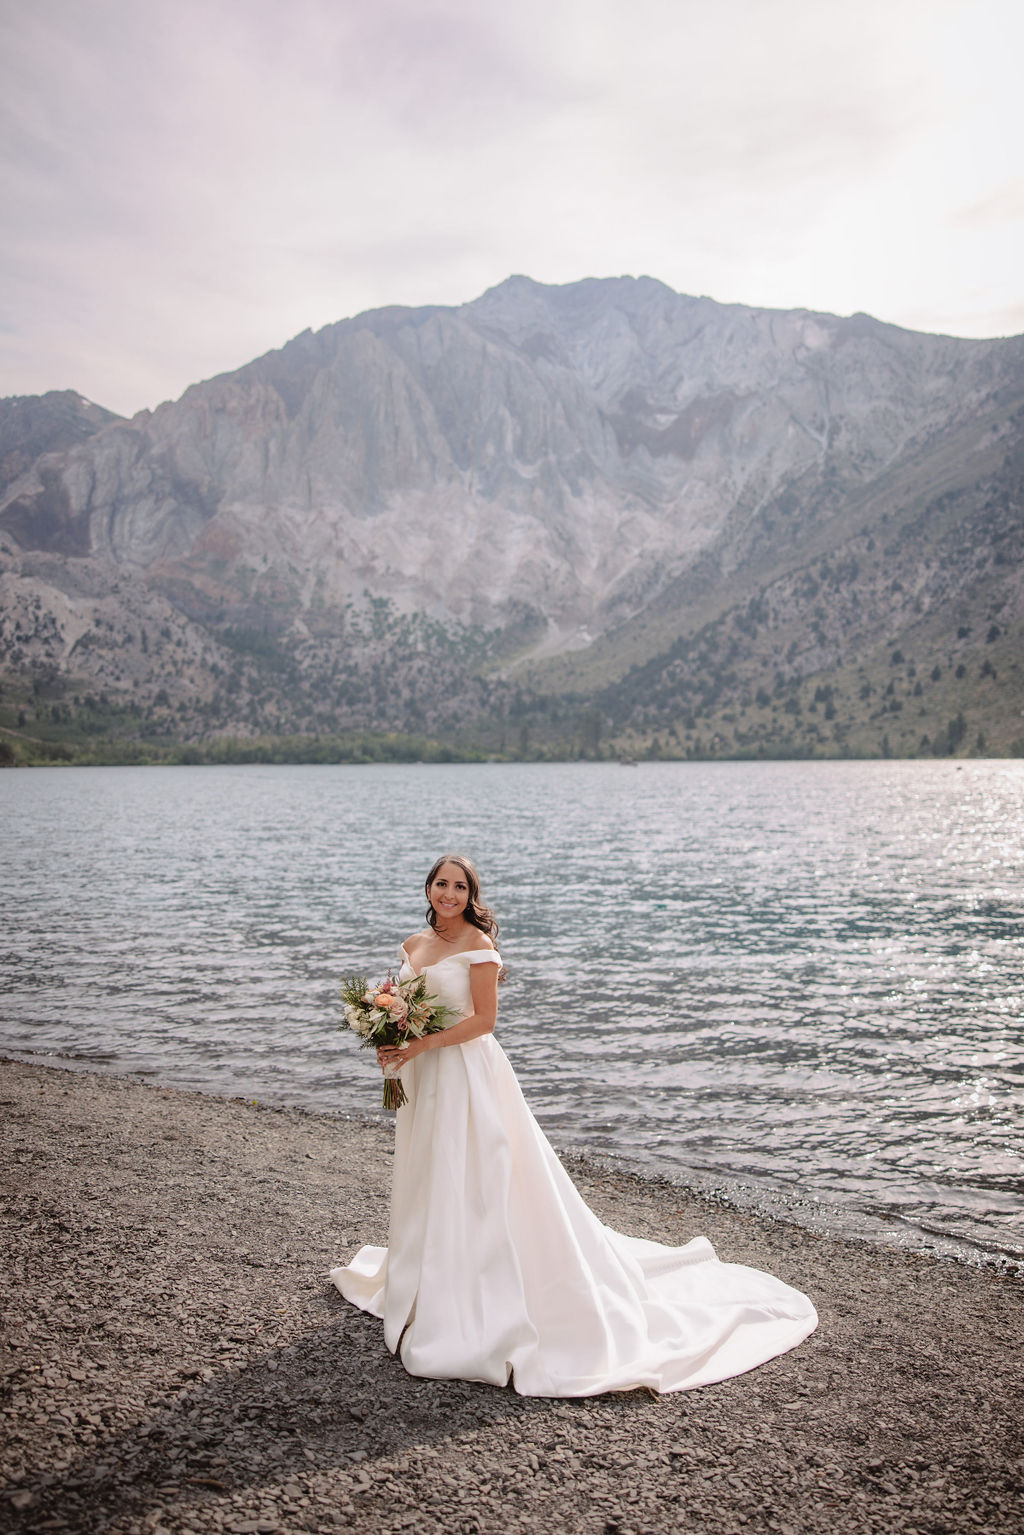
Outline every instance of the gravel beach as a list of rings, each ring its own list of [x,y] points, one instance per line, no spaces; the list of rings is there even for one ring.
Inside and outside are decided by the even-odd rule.
[[[380,1323],[344,1303],[325,1273],[365,1242],[385,1242],[392,1133],[389,1125],[161,1089],[116,1077],[2,1061],[4,1204],[4,1430],[0,1525],[13,1530],[143,1532],[442,1531],[484,1534],[551,1530],[626,1535],[654,1532],[1015,1532],[1024,1527],[1024,1407],[1021,1370],[1024,1282],[989,1271],[823,1235],[707,1201],[678,1187],[569,1159],[570,1173],[600,1217],[623,1231],[678,1244],[703,1231],[723,1258],[766,1268],[810,1294],[822,1317],[818,1332],[795,1351],[745,1376],[694,1392],[658,1398],[645,1391],[576,1401],[527,1399],[483,1385],[411,1379],[385,1348]]]

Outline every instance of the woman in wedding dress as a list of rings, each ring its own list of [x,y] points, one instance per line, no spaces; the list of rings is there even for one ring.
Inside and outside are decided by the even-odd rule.
[[[378,1053],[382,1067],[399,1065],[408,1103],[398,1110],[388,1248],[363,1247],[349,1264],[329,1276],[348,1301],[383,1319],[386,1344],[413,1376],[484,1381],[533,1397],[577,1397],[647,1386],[661,1393],[684,1390],[736,1376],[794,1347],[814,1330],[818,1318],[808,1297],[764,1272],[719,1261],[707,1238],[697,1237],[678,1249],[623,1235],[603,1225],[590,1210],[562,1167],[524,1100],[511,1066],[494,1036],[501,965],[494,914],[481,903],[479,881],[470,861],[449,854],[436,861],[426,881],[428,927],[401,946],[402,979],[424,972],[430,990],[460,1018],[445,1030]]]

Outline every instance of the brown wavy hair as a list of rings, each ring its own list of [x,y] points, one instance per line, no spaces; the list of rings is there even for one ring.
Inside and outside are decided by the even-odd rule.
[[[493,910],[482,903],[479,877],[471,860],[458,853],[446,853],[435,861],[425,881],[425,889],[428,899],[426,919],[431,928],[436,931],[437,915],[429,899],[431,888],[442,866],[449,862],[459,867],[465,875],[469,894],[463,915],[466,921],[491,938],[496,944],[499,926]]]

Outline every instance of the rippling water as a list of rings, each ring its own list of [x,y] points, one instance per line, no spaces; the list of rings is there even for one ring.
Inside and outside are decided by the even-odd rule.
[[[503,990],[499,1033],[541,1122],[553,1139],[766,1205],[782,1198],[806,1219],[928,1248],[1024,1259],[1024,762],[872,763],[261,767],[38,770],[0,773],[5,855],[0,903],[0,1052],[63,1057],[180,1086],[325,1109],[370,1111],[379,1099],[375,1067],[335,1025],[338,975],[387,968],[399,940],[423,924],[422,879],[436,850],[457,846],[476,859],[499,917],[510,984]]]

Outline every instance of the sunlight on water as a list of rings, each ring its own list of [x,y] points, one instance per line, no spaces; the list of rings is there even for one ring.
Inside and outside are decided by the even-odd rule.
[[[338,976],[387,968],[401,939],[423,923],[422,879],[436,850],[458,846],[476,859],[499,915],[510,983],[503,993],[500,1038],[551,1138],[691,1181],[840,1208],[850,1222],[925,1245],[946,1239],[1024,1258],[1024,762],[559,765],[38,770],[0,774],[5,847],[0,949],[0,1049],[19,1055],[60,1056],[185,1087],[351,1112],[372,1110],[378,1099],[373,1065],[334,1024]]]

